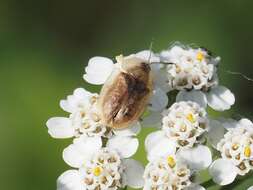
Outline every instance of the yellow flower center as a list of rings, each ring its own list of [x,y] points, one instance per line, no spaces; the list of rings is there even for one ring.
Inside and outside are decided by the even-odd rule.
[[[202,61],[204,58],[204,56],[203,51],[202,53],[201,51],[197,53],[196,58],[198,61]]]
[[[176,163],[174,158],[172,156],[168,156],[167,158],[167,162],[168,164],[171,168],[175,167]]]
[[[93,170],[93,174],[96,176],[99,176],[102,172],[103,171],[102,168],[97,166],[97,168],[96,166]]]
[[[251,155],[251,150],[250,146],[246,146],[244,150],[244,154],[246,157],[250,157]]]
[[[189,114],[188,114],[186,118],[187,118],[187,121],[188,119],[191,123],[195,123],[196,121],[196,120],[193,114],[191,113]]]

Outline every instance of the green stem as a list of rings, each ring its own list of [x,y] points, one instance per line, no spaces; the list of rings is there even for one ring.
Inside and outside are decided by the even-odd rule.
[[[103,137],[102,138],[102,147],[106,147],[106,146],[108,139],[109,138]]]
[[[213,186],[218,185],[211,179],[209,179],[209,180],[202,183],[201,186],[205,187],[206,189]]]

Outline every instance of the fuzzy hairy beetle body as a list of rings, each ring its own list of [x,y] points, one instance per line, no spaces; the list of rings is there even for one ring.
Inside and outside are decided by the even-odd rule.
[[[141,115],[145,109],[150,97],[152,90],[152,81],[151,70],[149,64],[142,59],[134,57],[125,58],[121,56],[116,57],[119,66],[114,69],[112,73],[103,86],[100,95],[99,101],[99,105],[103,122],[108,126],[115,129],[122,129],[127,127],[131,124],[138,120]]]

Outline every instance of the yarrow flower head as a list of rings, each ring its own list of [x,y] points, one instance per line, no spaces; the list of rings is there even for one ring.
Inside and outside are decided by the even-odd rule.
[[[220,60],[220,58],[211,56],[205,49],[200,48],[194,49],[189,47],[184,48],[180,46],[174,46],[168,51],[161,51],[161,60],[165,62],[170,63],[166,68],[168,75],[168,84],[171,89],[181,90],[186,89],[192,90],[191,89],[207,91],[210,88],[218,84],[217,69],[216,67]]]
[[[153,162],[150,162],[146,167],[144,174],[145,185],[144,186],[144,190],[154,190],[152,189],[161,190],[165,190],[182,189],[185,187],[189,186],[191,183],[190,179],[191,175],[191,172],[187,165],[177,163],[173,163],[175,162],[172,157],[169,157],[168,160],[164,159],[160,159]]]
[[[180,149],[185,148],[189,148],[202,143],[201,138],[204,133],[208,131],[209,127],[208,124],[208,120],[206,111],[195,102],[187,101],[178,102],[174,103],[171,107],[163,112],[162,125],[161,130],[156,131],[147,136],[146,141],[148,142],[152,141],[156,141],[157,143],[161,143],[169,141],[173,147]],[[154,153],[149,154],[152,156]]]
[[[193,148],[183,149],[177,150],[175,144],[167,138],[162,141],[157,141],[161,136],[162,134],[157,133],[155,134],[151,134],[151,137],[147,138],[145,144],[149,162],[145,169],[144,174],[144,190],[162,190],[164,189],[169,190],[194,189],[205,189],[197,184],[193,181],[193,176],[197,174],[197,172],[206,168],[211,164],[212,160],[211,152],[206,146],[200,145]]]
[[[63,153],[63,157],[66,162],[71,166],[78,169],[73,170],[69,170],[65,172],[58,178],[57,189],[60,190],[95,190],[99,189],[104,190],[117,190],[123,188],[127,185],[135,188],[139,188],[143,186],[143,181],[142,177],[144,169],[140,163],[132,159],[127,159],[135,153],[136,149],[136,145],[132,142],[133,140],[128,139],[128,143],[123,137],[123,144],[127,142],[129,146],[128,149],[123,150],[122,142],[117,141],[113,140],[107,143],[107,147],[102,147],[102,141],[97,137],[91,137],[85,138],[81,137],[76,139],[75,139],[73,144],[66,148]],[[113,148],[115,147],[119,149]]]
[[[123,172],[123,168],[120,157],[119,156],[115,151],[110,151],[105,148],[103,148],[100,150],[95,154],[93,159],[89,160],[85,163],[83,167],[80,168],[81,177],[83,177],[86,188],[90,190],[97,189],[105,190],[111,188],[109,189],[116,190],[122,187],[123,185],[121,177]]]
[[[145,140],[145,146],[149,163],[145,168],[144,177],[144,190],[160,190],[165,189],[170,190],[179,189],[177,190],[186,189],[205,189],[193,181],[193,177],[200,171],[208,167],[212,162],[212,154],[208,147],[201,144],[198,139],[208,128],[207,115],[204,109],[200,107],[197,103],[188,101],[189,102],[179,102],[174,104],[167,110],[163,111],[162,130],[159,130],[148,135]]]
[[[221,158],[214,161],[210,169],[210,173],[218,184],[225,185],[230,183],[234,181],[234,180],[237,175],[246,175],[249,171],[253,169],[253,126],[252,122],[247,119],[243,119],[238,122],[231,120],[222,120],[218,122],[216,120],[216,125],[220,123],[220,124],[217,128],[222,126],[225,127],[225,133],[223,137],[216,144],[216,148],[221,154]],[[212,133],[215,135],[215,132]]]
[[[196,143],[198,139],[202,134],[208,130],[208,124],[207,115],[206,111],[202,108],[196,103],[190,101],[186,102],[182,101],[183,102],[178,102],[173,104],[170,108],[163,113],[162,125],[162,129],[165,133],[168,138],[172,139],[177,143],[177,147],[191,147]]]
[[[98,94],[90,92],[82,88],[79,88],[74,91],[73,95],[68,96],[66,100],[61,100],[60,105],[63,110],[70,113],[69,118],[63,117],[54,117],[48,120],[47,125],[50,135],[56,138],[62,138],[77,137],[81,135],[90,136],[105,136],[108,131],[108,128],[101,121],[97,108],[97,104]]]
[[[163,62],[170,63],[166,66],[168,86],[171,90],[179,90],[177,97],[177,101],[188,100],[195,101],[205,108],[208,105],[214,109],[219,111],[223,111],[229,109],[234,103],[235,99],[233,94],[226,87],[218,85],[217,65],[220,61],[220,57],[213,57],[206,49],[200,48],[183,47],[178,45],[176,45],[171,48],[160,53],[162,63]]]

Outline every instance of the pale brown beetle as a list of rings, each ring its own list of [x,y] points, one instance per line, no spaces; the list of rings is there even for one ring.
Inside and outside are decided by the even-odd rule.
[[[98,102],[101,118],[104,124],[112,128],[117,129],[122,129],[127,127],[131,124],[137,121],[140,117],[145,109],[151,95],[153,86],[151,73],[151,69],[149,65],[145,60],[135,57],[131,57],[125,58],[121,55],[116,57],[119,66],[114,69],[112,73],[103,86],[100,95]]]

